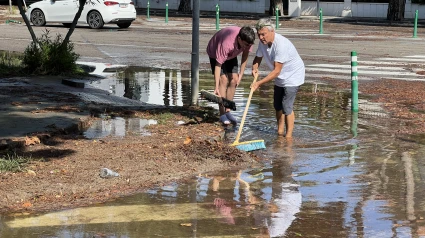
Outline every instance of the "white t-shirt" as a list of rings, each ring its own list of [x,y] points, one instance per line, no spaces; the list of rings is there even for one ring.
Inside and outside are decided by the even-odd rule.
[[[299,86],[304,83],[305,73],[305,69],[304,64],[295,47],[288,39],[283,36],[279,34],[275,33],[275,37],[271,47],[269,48],[267,44],[260,43],[257,50],[256,55],[258,57],[262,57],[266,62],[269,68],[272,70],[274,69],[274,62],[284,63],[278,78],[275,79],[275,85],[280,87],[293,86]]]

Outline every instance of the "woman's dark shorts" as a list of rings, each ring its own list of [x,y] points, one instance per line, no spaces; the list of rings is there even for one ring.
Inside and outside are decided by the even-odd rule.
[[[222,65],[221,69],[221,73],[220,75],[232,73],[238,73],[238,60],[236,56],[235,58],[225,61]],[[213,76],[216,63],[216,59],[212,58],[210,58],[210,63]]]
[[[274,107],[276,111],[278,111],[282,110],[283,114],[288,115],[292,114],[295,99],[299,86],[291,87],[279,87],[275,85],[274,88]]]

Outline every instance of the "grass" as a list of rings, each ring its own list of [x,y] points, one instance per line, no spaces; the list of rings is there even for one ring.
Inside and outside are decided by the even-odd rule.
[[[33,158],[29,157],[20,156],[15,153],[13,154],[7,154],[3,156],[0,156],[0,172],[21,172],[27,163],[31,161],[32,159]]]
[[[22,60],[23,56],[17,53],[12,52],[8,51],[2,51],[4,52],[0,52],[0,75],[7,76],[21,76],[25,74],[24,71],[24,67],[22,64]]]
[[[157,120],[158,124],[165,124],[169,121],[174,118],[174,114],[169,112],[165,112],[167,113],[163,113],[156,115]]]

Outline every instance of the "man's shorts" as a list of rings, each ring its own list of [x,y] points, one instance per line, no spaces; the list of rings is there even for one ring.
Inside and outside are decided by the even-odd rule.
[[[275,85],[274,88],[274,107],[276,111],[278,111],[282,110],[283,114],[288,115],[292,114],[295,99],[299,86],[291,87],[279,87]]]
[[[220,75],[232,73],[238,73],[238,60],[236,56],[235,58],[228,60],[223,63],[221,67],[221,71]],[[216,63],[216,59],[212,58],[210,58],[210,63],[213,76]]]

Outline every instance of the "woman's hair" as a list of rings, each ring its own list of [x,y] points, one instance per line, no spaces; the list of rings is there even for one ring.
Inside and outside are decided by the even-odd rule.
[[[269,31],[274,31],[274,29],[275,29],[273,24],[272,23],[270,18],[264,18],[260,19],[256,24],[255,27],[257,31],[257,32],[262,29],[262,28],[267,27]]]
[[[240,30],[239,34],[238,35],[241,39],[243,41],[247,42],[249,44],[254,44],[255,38],[256,38],[254,30],[251,27],[247,26],[243,26]]]

